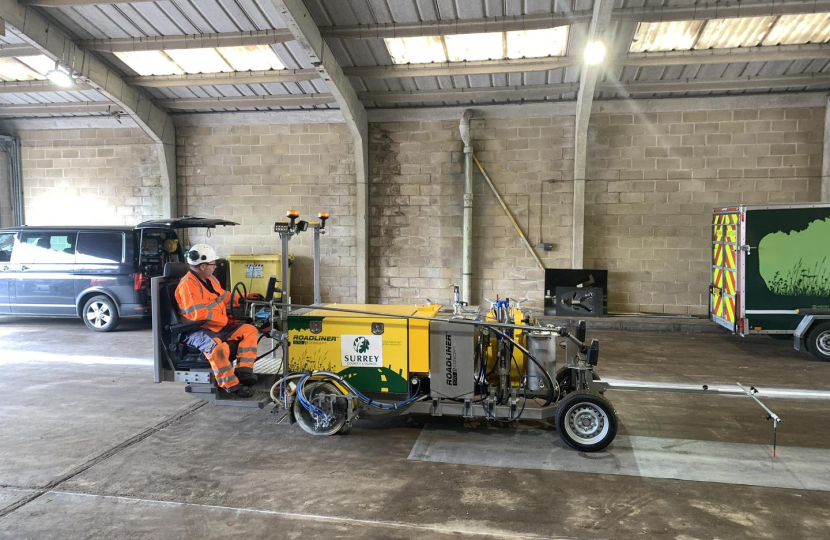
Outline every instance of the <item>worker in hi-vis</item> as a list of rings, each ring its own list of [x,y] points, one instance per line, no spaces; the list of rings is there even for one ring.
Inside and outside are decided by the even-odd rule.
[[[213,275],[218,257],[214,249],[206,244],[196,244],[184,255],[190,270],[181,280],[176,289],[175,296],[181,316],[191,321],[204,322],[202,326],[188,333],[185,339],[185,343],[202,351],[208,359],[219,387],[241,397],[249,397],[254,394],[251,388],[258,381],[253,369],[257,353],[258,330],[252,325],[242,323],[228,316],[229,293],[222,288],[219,282]],[[236,346],[237,367],[235,371],[231,362],[231,351]],[[252,293],[247,296],[252,298],[260,296]]]

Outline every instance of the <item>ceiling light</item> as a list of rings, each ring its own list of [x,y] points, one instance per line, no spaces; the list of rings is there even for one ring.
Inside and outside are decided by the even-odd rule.
[[[589,42],[584,51],[584,62],[588,65],[596,65],[602,63],[606,55],[606,49],[602,42],[594,41],[596,42]]]
[[[46,77],[53,83],[62,87],[69,87],[74,84],[74,80],[68,71],[57,63],[56,63],[54,68],[46,73]]]

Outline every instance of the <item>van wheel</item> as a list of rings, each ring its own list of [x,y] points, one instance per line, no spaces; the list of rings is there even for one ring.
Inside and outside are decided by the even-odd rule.
[[[809,332],[806,339],[807,350],[815,358],[822,361],[830,361],[830,321],[814,325]]]
[[[99,295],[91,298],[87,301],[81,313],[83,321],[89,329],[98,332],[106,332],[114,330],[119,323],[120,319],[116,308],[111,299],[103,295]]]

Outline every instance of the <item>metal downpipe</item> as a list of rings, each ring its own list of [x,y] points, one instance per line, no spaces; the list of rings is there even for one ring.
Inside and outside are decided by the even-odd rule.
[[[460,124],[460,133],[464,146],[464,181],[463,204],[463,249],[461,301],[471,304],[472,252],[473,200],[473,152],[471,132],[471,121],[472,111],[468,109],[463,112]]]

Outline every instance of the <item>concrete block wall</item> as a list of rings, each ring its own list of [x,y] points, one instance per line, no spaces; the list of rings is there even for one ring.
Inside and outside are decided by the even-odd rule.
[[[97,129],[25,131],[16,134],[21,140],[25,223],[31,225],[132,225],[147,219],[161,218],[161,171],[157,155],[149,137],[139,128],[118,129]]]
[[[701,315],[707,313],[710,264],[711,208],[739,204],[810,202],[819,200],[822,169],[824,108],[790,108],[782,109],[697,111],[633,114],[593,114],[591,120],[586,195],[585,266],[609,269],[610,310]]]
[[[423,302],[428,299],[448,303],[452,297],[451,284],[461,284],[463,183],[463,148],[456,120],[429,122],[395,122],[370,124],[370,301],[385,303]],[[472,125],[475,153],[531,243],[552,242],[555,248],[549,252],[536,250],[548,268],[570,267],[572,206],[573,117],[474,120]],[[543,273],[521,242],[513,226],[479,172],[474,175],[473,303],[488,297],[530,298],[531,304],[541,307],[543,300]]]
[[[274,221],[284,221],[288,209],[300,210],[302,219],[315,222],[318,211],[330,211],[328,234],[322,238],[321,260],[323,268],[321,280],[322,296],[328,302],[353,302],[356,297],[355,268],[356,264],[355,219],[356,196],[353,141],[344,123],[247,126],[183,127],[177,129],[177,146],[178,206],[180,214],[225,218],[238,222],[238,227],[214,230],[209,238],[200,230],[188,238],[189,243],[207,242],[215,246],[222,257],[233,254],[280,254],[279,236],[273,232]],[[311,231],[291,239],[291,251],[297,259],[292,271],[293,300],[310,303],[313,299],[313,268],[311,256]]]

